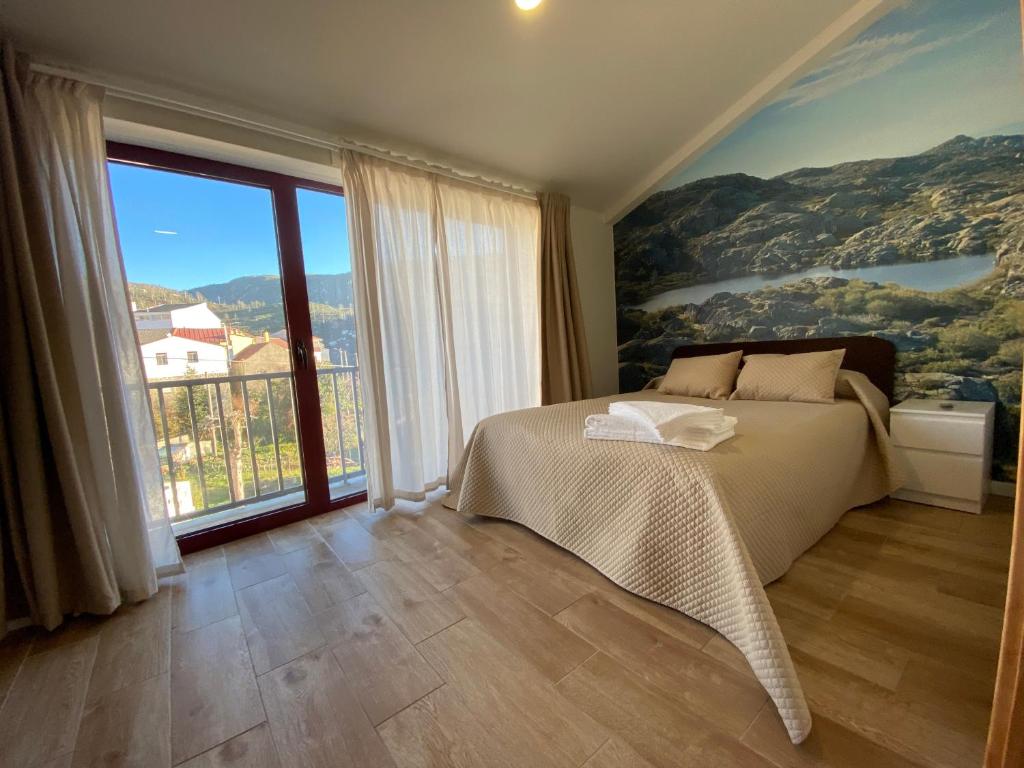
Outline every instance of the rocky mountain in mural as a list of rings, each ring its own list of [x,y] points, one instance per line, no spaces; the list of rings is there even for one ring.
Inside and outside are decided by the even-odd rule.
[[[851,162],[825,168],[803,168],[768,180],[739,174],[706,178],[652,196],[615,227],[617,291],[620,305],[636,304],[666,289],[744,275],[794,272],[810,266],[851,267],[944,259],[956,255],[1021,252],[1024,229],[1024,135],[972,138],[960,135],[926,152],[909,157]]]
[[[652,196],[615,227],[620,389],[631,392],[664,371],[675,346],[702,342],[867,334],[890,339],[898,349],[897,397],[918,396],[998,402],[994,477],[1012,480],[1020,412],[1022,354],[1024,350],[1024,135],[979,138],[957,137],[917,156],[845,163],[827,168],[803,168],[768,180],[742,174],[706,178]],[[639,305],[670,290],[752,275],[787,275],[815,267],[843,269],[935,261],[970,255],[995,255],[995,267],[980,278],[946,290],[928,291],[894,283],[821,275],[737,293],[718,292],[701,301],[645,311]]]

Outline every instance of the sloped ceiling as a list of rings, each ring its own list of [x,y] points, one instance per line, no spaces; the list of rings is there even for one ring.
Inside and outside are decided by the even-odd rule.
[[[22,48],[50,63],[128,78],[212,102],[338,135],[461,163],[540,188],[566,192],[578,203],[614,219],[803,68],[816,56],[875,19],[887,0],[545,0],[537,11],[525,13],[506,0],[177,0],[4,0],[4,31]]]

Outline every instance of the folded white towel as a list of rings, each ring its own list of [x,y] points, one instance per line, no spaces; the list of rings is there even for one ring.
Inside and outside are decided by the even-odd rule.
[[[609,415],[635,422],[649,432],[660,438],[660,442],[675,445],[691,445],[708,443],[735,426],[736,418],[725,417],[723,409],[679,403],[652,401],[621,401],[610,404]]]
[[[632,418],[607,414],[595,414],[587,417],[583,436],[588,439],[595,439],[655,443],[706,451],[735,435],[736,418],[725,417],[722,425],[715,428],[702,427],[673,430],[671,436],[666,439],[659,431]]]
[[[619,401],[609,404],[609,414],[635,419],[659,430],[671,425],[675,427],[712,427],[722,425],[725,412],[720,408],[714,408],[689,404],[658,401]]]

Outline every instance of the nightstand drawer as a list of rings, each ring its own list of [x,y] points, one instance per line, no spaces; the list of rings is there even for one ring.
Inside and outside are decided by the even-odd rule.
[[[985,476],[985,462],[983,457],[962,454],[940,453],[910,448],[899,448],[897,452],[903,457],[903,463],[906,474],[904,489],[963,499],[978,500],[984,496]]]
[[[891,436],[894,443],[904,447],[942,451],[979,456],[984,455],[986,440],[986,426],[983,420],[942,416],[930,416],[914,414],[897,414],[891,418]]]

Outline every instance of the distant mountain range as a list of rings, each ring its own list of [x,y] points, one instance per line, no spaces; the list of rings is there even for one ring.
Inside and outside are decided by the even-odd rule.
[[[187,293],[218,304],[231,304],[261,302],[265,304],[280,304],[282,300],[281,282],[279,277],[275,275],[241,276],[228,282],[205,285],[190,289]],[[310,302],[336,306],[352,306],[352,285],[350,273],[331,275],[307,275],[307,288]]]
[[[1024,251],[1024,134],[975,138],[960,135],[920,154],[906,157],[849,162],[822,168],[804,168],[766,180],[741,173],[702,179],[653,195],[615,226],[616,275],[619,304],[635,304],[667,289],[754,273],[773,274],[794,272],[814,266],[853,267],[912,261],[927,261],[962,255]]]
[[[211,307],[224,321],[258,335],[264,331],[275,332],[284,327],[283,303],[280,277],[273,275],[255,275],[236,278],[228,282],[204,285],[185,290],[179,290],[151,284],[129,283],[129,291],[133,302],[140,309],[167,303],[183,303],[207,301]],[[330,275],[307,275],[307,283],[314,334],[329,341],[349,338],[353,334],[351,273]]]
[[[226,283],[210,284],[184,290],[173,289],[151,284],[131,283],[130,290],[132,298],[140,309],[164,303],[183,303],[193,301],[207,301],[213,304],[228,305],[261,303],[268,305],[282,305],[282,293],[280,277],[271,275],[240,276]],[[307,275],[307,288],[310,302],[339,307],[350,307],[352,303],[352,285],[350,273],[331,275]]]

